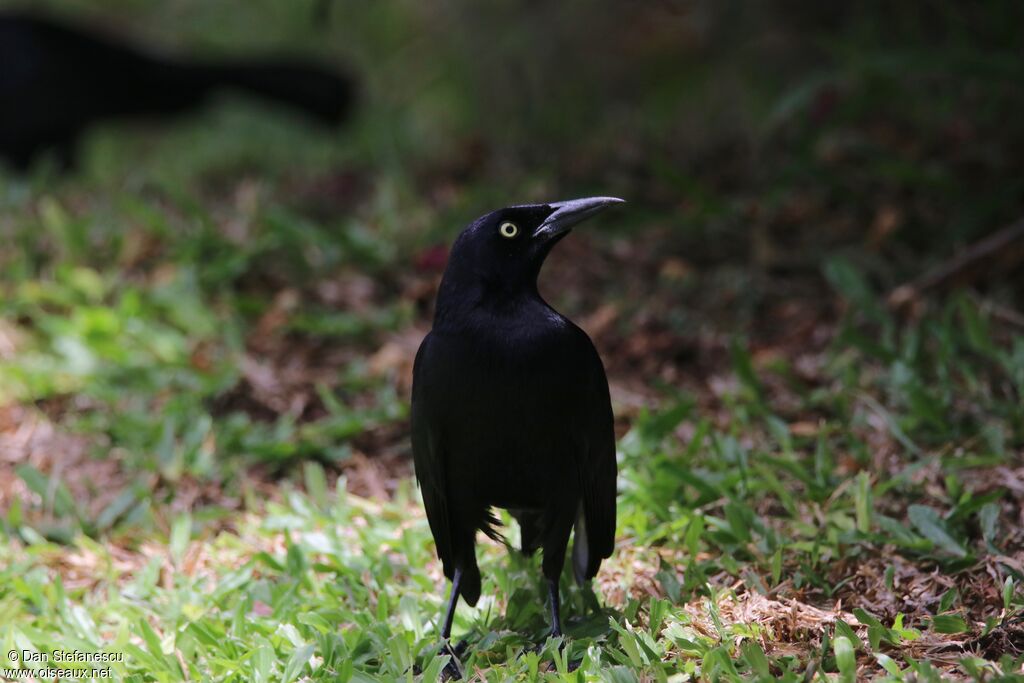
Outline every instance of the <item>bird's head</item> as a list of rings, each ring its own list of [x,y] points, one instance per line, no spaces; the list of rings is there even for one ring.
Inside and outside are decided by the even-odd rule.
[[[551,203],[514,206],[496,210],[477,219],[462,232],[452,247],[439,296],[444,299],[447,290],[460,290],[464,297],[470,289],[494,295],[511,295],[536,292],[536,281],[544,261],[554,245],[578,223],[623,200],[612,197],[592,197]]]

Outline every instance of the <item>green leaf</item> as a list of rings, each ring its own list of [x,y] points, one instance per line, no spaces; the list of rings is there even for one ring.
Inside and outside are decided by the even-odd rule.
[[[875,627],[885,629],[884,625],[875,617],[862,608],[854,608],[853,613],[861,624],[870,627]]]
[[[944,521],[936,510],[930,507],[921,505],[911,505],[908,509],[908,517],[917,530],[926,538],[931,541],[937,546],[958,557],[965,557],[967,553],[966,549],[953,537],[947,529]]]
[[[895,618],[892,626],[890,630],[890,636],[895,636],[899,639],[912,641],[920,638],[921,634],[919,630],[903,626],[904,617],[904,613],[898,613]]]
[[[303,471],[306,489],[309,496],[320,509],[326,509],[328,505],[328,490],[326,477],[324,469],[317,461],[308,461],[304,464]]]
[[[761,678],[770,680],[772,677],[769,662],[762,648],[755,641],[745,641],[742,646],[742,656],[749,666],[751,670]]]
[[[882,627],[874,626],[870,626],[867,633],[869,646],[870,650],[874,651],[878,649],[883,641],[887,642],[891,642],[888,630]]]
[[[192,524],[191,517],[188,513],[184,513],[175,518],[172,527],[169,545],[169,550],[172,558],[176,566],[180,565],[184,557],[191,535],[191,530]]]
[[[877,307],[875,294],[864,275],[849,261],[840,257],[835,257],[828,260],[823,269],[826,280],[840,295],[859,307],[867,309],[873,309]]]
[[[958,589],[955,587],[946,591],[941,597],[938,612],[943,613],[951,609],[959,594]]]
[[[100,513],[96,520],[97,527],[102,530],[108,530],[119,519],[132,508],[138,499],[136,491],[131,488],[126,488]]]
[[[14,470],[30,490],[40,496],[47,507],[52,506],[53,512],[59,516],[68,516],[75,514],[75,506],[73,498],[64,484],[57,479],[55,473],[48,478],[32,465],[24,463],[16,466]]]
[[[833,641],[833,649],[835,654],[837,666],[840,674],[840,680],[844,683],[855,683],[857,670],[855,650],[850,640],[844,636],[838,636]]]
[[[1000,509],[997,503],[990,502],[984,505],[979,512],[979,520],[983,538],[987,543],[993,543],[998,531],[998,526]]]
[[[702,667],[702,671],[709,680],[721,680],[720,676],[724,676],[726,680],[734,681],[739,680],[739,676],[736,670],[727,648],[725,647],[717,647],[707,653],[703,659]]]
[[[17,496],[14,496],[10,504],[7,514],[7,524],[12,529],[17,529],[22,524],[22,517],[21,498]]]
[[[442,655],[440,654],[433,657],[427,667],[423,670],[423,674],[420,680],[425,682],[430,681],[435,681],[440,680],[441,672],[450,659],[450,655]]]
[[[649,604],[648,631],[652,636],[657,637],[660,632],[665,619],[669,612],[670,604],[667,600],[653,598]]]
[[[885,671],[898,680],[902,680],[902,671],[897,663],[890,657],[881,653],[875,653],[874,655],[878,663]]]
[[[937,633],[948,634],[964,633],[971,630],[965,619],[958,615],[938,615],[932,618],[931,629]]]
[[[271,680],[270,676],[271,670],[274,660],[274,653],[272,648],[267,644],[261,644],[253,654],[253,674],[254,680],[258,683],[265,683]]]
[[[841,636],[847,638],[853,645],[855,649],[863,649],[863,644],[850,625],[841,619],[837,619],[835,627],[835,632],[837,637]]]
[[[145,642],[149,655],[153,662],[159,662],[158,668],[161,670],[169,670],[166,656],[163,652],[162,645],[159,638],[145,618],[140,618],[137,622],[144,642]]]
[[[699,553],[700,547],[700,540],[704,531],[704,519],[702,514],[694,514],[686,530],[684,541],[691,557],[695,557]]]
[[[870,475],[866,471],[861,471],[857,476],[854,492],[856,516],[856,526],[858,531],[865,534],[870,532],[872,523],[873,503]]]
[[[311,656],[315,650],[315,645],[311,644],[306,644],[293,652],[286,665],[281,679],[285,683],[290,683],[295,680],[307,665]]]
[[[782,570],[782,548],[778,547],[772,557],[771,564],[771,581],[773,587],[778,585],[781,578]]]

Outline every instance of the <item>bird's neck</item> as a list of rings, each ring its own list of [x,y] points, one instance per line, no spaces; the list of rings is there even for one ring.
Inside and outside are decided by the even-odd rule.
[[[470,281],[445,277],[438,292],[434,323],[434,330],[464,331],[469,328],[500,325],[505,322],[519,324],[533,316],[549,317],[556,314],[540,296],[535,283],[512,288],[505,285],[480,279]]]

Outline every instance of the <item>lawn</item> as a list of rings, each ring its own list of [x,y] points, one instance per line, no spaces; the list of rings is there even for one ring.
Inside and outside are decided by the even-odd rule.
[[[0,173],[0,653],[112,652],[108,678],[129,681],[433,681],[445,665],[437,637],[447,592],[411,468],[407,410],[413,356],[431,321],[433,299],[451,240],[471,218],[503,205],[608,193],[630,201],[563,240],[542,273],[541,293],[590,333],[607,366],[619,435],[618,543],[589,591],[562,577],[564,641],[549,641],[540,561],[480,538],[483,597],[475,608],[459,605],[454,628],[468,680],[581,681],[1024,680],[1024,331],[1019,246],[937,283],[918,279],[1024,213],[1018,7],[1009,1],[966,11],[948,2],[923,28],[911,11],[861,8],[834,20],[799,11],[735,16],[698,3],[683,12],[655,5],[592,15],[579,0],[554,7],[333,3],[326,25],[306,3],[117,2],[117,26],[167,46],[219,54],[252,45],[308,51],[347,65],[364,81],[360,110],[349,124],[327,135],[278,110],[227,97],[177,122],[102,126],[85,140],[81,170],[66,176],[44,161],[28,176]],[[72,16],[87,10],[83,2],[45,3]],[[516,525],[503,513],[509,545],[518,545]],[[0,667],[40,668],[21,655]]]

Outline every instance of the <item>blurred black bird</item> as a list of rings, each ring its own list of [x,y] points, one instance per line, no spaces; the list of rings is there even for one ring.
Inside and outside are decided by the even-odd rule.
[[[571,529],[576,531],[571,563],[578,583],[594,577],[602,561],[613,552],[616,511],[616,466],[613,418],[606,375],[600,358],[587,334],[548,305],[538,293],[537,277],[548,253],[577,223],[622,200],[607,196],[506,208],[482,216],[463,231],[454,244],[439,290],[433,327],[420,346],[415,362],[412,396],[412,441],[416,473],[444,575],[454,583],[441,636],[447,644],[459,595],[474,606],[481,593],[481,577],[475,557],[476,531],[498,538],[492,507],[507,508],[520,525],[524,554],[541,548],[550,604],[552,637],[561,635],[558,585]]]
[[[354,100],[354,82],[348,77],[311,61],[268,58],[205,62],[160,56],[98,32],[29,13],[0,11],[0,159],[19,170],[26,170],[40,153],[53,150],[62,168],[74,166],[77,138],[92,123],[115,118],[163,117],[183,113],[202,104],[212,93],[229,88],[292,107],[327,125],[344,121]]]

